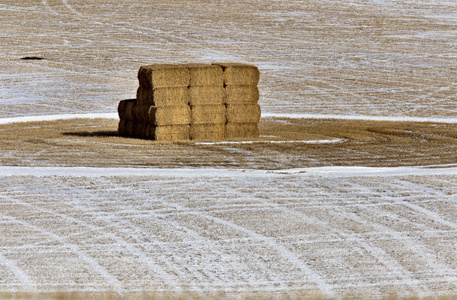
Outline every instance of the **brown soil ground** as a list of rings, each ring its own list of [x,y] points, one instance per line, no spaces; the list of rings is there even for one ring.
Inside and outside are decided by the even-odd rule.
[[[263,118],[260,123],[261,136],[252,143],[203,143],[191,141],[165,142],[119,137],[117,133],[117,121],[107,119],[85,120],[68,120],[48,122],[17,123],[0,126],[0,137],[2,144],[0,151],[0,164],[14,166],[34,166],[151,167],[222,167],[260,169],[279,169],[336,165],[379,166],[414,166],[456,164],[457,140],[456,126],[451,124],[346,120],[286,119]],[[341,142],[312,144],[308,141],[341,139]]]

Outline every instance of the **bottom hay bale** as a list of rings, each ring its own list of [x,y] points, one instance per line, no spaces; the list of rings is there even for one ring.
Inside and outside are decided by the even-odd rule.
[[[255,138],[259,137],[259,132],[258,123],[227,123],[225,127],[225,139],[246,138]]]
[[[190,125],[184,125],[162,126],[156,126],[150,125],[147,130],[147,138],[152,139],[159,141],[170,141],[185,140],[189,140],[190,136]]]
[[[118,126],[118,130],[119,136],[126,136],[125,130],[126,122],[125,120],[121,118],[121,120],[119,122]]]
[[[232,123],[258,123],[260,119],[261,113],[260,106],[257,104],[231,104],[226,106],[227,108],[226,117],[227,115],[227,122]]]
[[[224,139],[225,131],[225,124],[192,124],[190,128],[190,139],[193,140],[222,140]]]

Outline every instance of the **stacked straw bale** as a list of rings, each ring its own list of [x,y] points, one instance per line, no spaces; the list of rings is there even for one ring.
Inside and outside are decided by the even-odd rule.
[[[179,65],[163,64],[140,66],[138,73],[139,86],[136,99],[129,99],[120,101],[118,111],[120,119],[119,126],[119,135],[126,136],[166,141],[185,140],[221,140],[225,138],[243,138],[258,137],[259,133],[258,126],[260,115],[260,108],[257,103],[259,99],[259,92],[257,86],[259,79],[259,72],[256,67],[242,64],[183,64]]]
[[[257,86],[260,78],[259,70],[254,66],[242,64],[226,63],[216,64],[221,66],[224,72],[224,82],[226,113],[227,119],[225,133],[224,135],[226,139],[241,138],[254,138],[259,136],[258,124],[260,119],[261,110],[258,104],[259,98],[259,91]]]

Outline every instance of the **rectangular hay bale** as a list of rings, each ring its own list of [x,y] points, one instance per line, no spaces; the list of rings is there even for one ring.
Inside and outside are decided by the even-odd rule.
[[[136,102],[136,99],[127,99],[125,100],[121,100],[118,105],[118,113],[119,117],[121,120],[125,120],[126,118],[125,111],[126,113],[126,107],[128,103],[132,102]]]
[[[255,138],[259,137],[259,132],[258,123],[227,123],[225,127],[225,137],[226,139],[247,138]]]
[[[137,98],[138,102],[142,105],[169,106],[176,105],[187,105],[190,101],[190,97],[189,90],[186,85],[186,87],[168,87],[153,89],[141,86],[137,90]]]
[[[225,124],[192,124],[190,127],[190,139],[193,140],[223,140],[225,135]]]
[[[261,113],[260,106],[257,104],[230,104],[226,106],[227,108],[227,123],[258,123],[260,119]]]
[[[251,85],[227,85],[225,88],[225,104],[257,104],[259,99],[259,90],[257,86]]]
[[[130,101],[126,103],[124,117],[125,120],[131,122],[135,121],[134,114],[133,109],[134,111],[134,107],[137,105],[137,101]]]
[[[258,84],[260,77],[260,73],[257,67],[252,65],[236,63],[215,63],[215,65],[221,66],[224,71],[224,85],[252,85],[256,86]]]
[[[151,125],[161,126],[178,125],[191,125],[191,109],[189,105],[182,105],[180,106],[150,106],[148,111],[149,119]]]
[[[153,64],[149,65],[141,66],[138,72],[138,79],[141,86],[152,89],[168,87],[188,87],[190,82],[190,76],[189,69],[185,65],[163,64]]]
[[[189,69],[190,77],[190,81],[189,86],[223,86],[224,82],[224,73],[222,67],[217,65],[207,64],[186,64]]]
[[[199,105],[191,106],[191,125],[198,124],[226,124],[226,106],[222,104],[220,105]]]
[[[175,125],[171,126],[150,126],[148,136],[153,139],[159,141],[170,141],[185,140],[189,140],[190,136],[190,125]]]
[[[224,104],[225,94],[224,88],[221,86],[198,86],[196,87],[192,86],[188,88],[189,92],[189,96],[190,100],[189,103],[191,106],[196,105],[219,105]]]

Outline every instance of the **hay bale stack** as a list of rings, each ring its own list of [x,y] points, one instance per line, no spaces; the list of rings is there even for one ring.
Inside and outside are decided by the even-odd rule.
[[[261,112],[258,104],[259,96],[259,91],[257,85],[260,78],[260,74],[258,68],[251,65],[231,63],[217,63],[224,70],[224,84],[225,96],[224,100],[227,108],[226,114],[227,118],[225,137],[226,139],[241,138],[253,138],[259,136],[258,124]]]
[[[136,99],[123,100],[119,103],[118,110],[120,119],[119,126],[119,135],[149,139],[173,141],[182,139],[205,140],[219,140],[226,138],[258,137],[258,124],[260,116],[260,108],[257,103],[259,99],[259,92],[257,85],[259,78],[259,70],[254,66],[239,64],[184,64],[180,65],[166,64],[155,64],[140,67],[138,74],[139,86]]]

